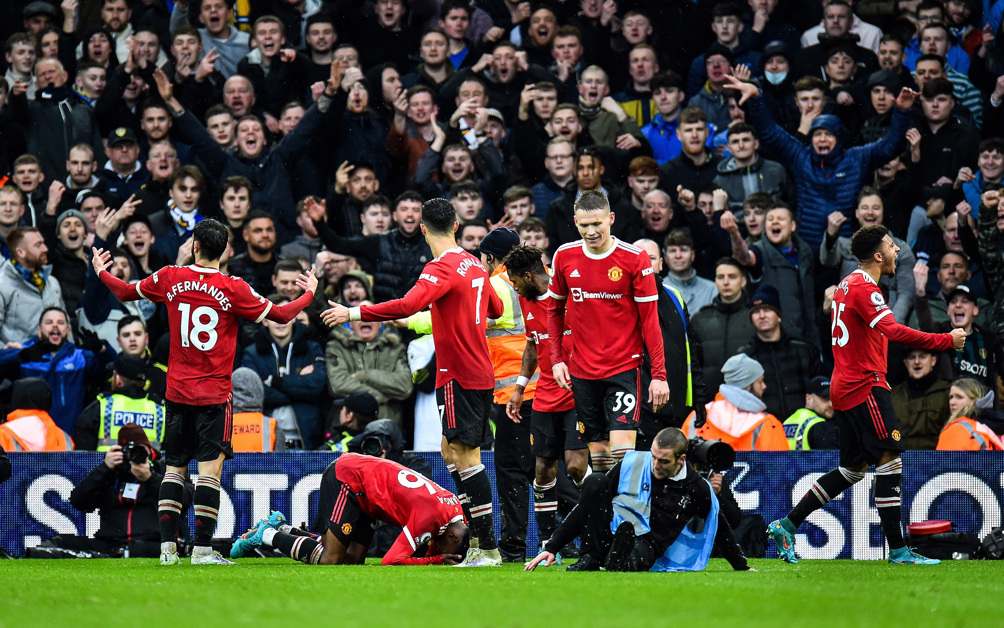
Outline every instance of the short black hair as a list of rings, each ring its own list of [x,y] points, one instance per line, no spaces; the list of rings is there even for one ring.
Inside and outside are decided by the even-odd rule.
[[[879,248],[884,238],[889,232],[885,226],[879,225],[872,225],[861,228],[853,234],[851,242],[851,252],[859,261],[863,262],[869,260]]]
[[[921,91],[922,97],[926,99],[932,99],[938,96],[949,96],[955,100],[954,87],[949,79],[942,77],[938,77],[927,81]]]
[[[546,272],[543,262],[542,257],[543,252],[539,249],[531,246],[521,245],[512,249],[503,262],[509,274],[517,276],[527,274],[537,274]]]
[[[996,152],[1004,154],[1004,138],[998,137],[992,137],[983,140],[979,145],[978,150],[978,154],[986,152]]]
[[[403,192],[394,199],[392,209],[396,209],[401,203],[409,201],[414,202],[423,203],[423,196],[417,192],[412,190],[407,191]]]
[[[224,253],[228,244],[230,233],[229,228],[217,220],[209,218],[201,221],[197,224],[193,232],[194,241],[199,244],[201,257],[209,261],[218,260]]]
[[[42,321],[48,312],[57,311],[63,314],[68,323],[70,318],[67,312],[64,308],[58,306],[52,305],[44,308],[41,313],[38,320],[38,324],[41,325]]]
[[[457,221],[456,211],[450,201],[444,198],[437,197],[424,202],[422,206],[422,222],[428,230],[434,233],[442,235],[452,235],[454,231],[454,226]]]
[[[381,194],[374,194],[361,203],[361,208],[364,213],[369,207],[376,205],[390,209],[390,200],[385,196]]]
[[[242,224],[242,229],[248,227],[252,221],[260,219],[267,219],[275,225],[275,220],[272,215],[260,209],[252,209],[249,213]]]
[[[121,333],[122,329],[127,326],[137,322],[141,324],[146,331],[146,324],[144,320],[140,317],[135,315],[126,315],[117,322],[117,333]]]
[[[746,273],[746,269],[738,260],[731,256],[725,256],[720,258],[715,262],[714,269],[717,273],[717,268],[723,265],[731,266],[739,270],[744,276]]]
[[[746,133],[753,135],[754,139],[758,139],[758,134],[752,125],[744,122],[739,122],[730,126],[727,131],[727,137],[730,138],[735,135]]]
[[[445,0],[442,5],[440,11],[440,19],[444,20],[452,10],[464,10],[471,17],[472,11],[469,0]]]

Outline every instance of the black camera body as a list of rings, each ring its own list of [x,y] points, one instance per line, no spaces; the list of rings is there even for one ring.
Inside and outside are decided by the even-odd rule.
[[[149,452],[144,445],[131,441],[121,448],[124,458],[123,464],[127,466],[131,463],[138,464],[142,464],[147,462],[149,458]]]
[[[697,437],[688,440],[687,459],[703,476],[713,472],[724,472],[732,468],[735,458],[735,451],[730,445],[719,440],[707,440]]]
[[[366,455],[377,457],[381,457],[386,452],[391,451],[391,446],[388,439],[385,435],[377,433],[372,433],[364,436],[361,441],[359,447],[359,453]]]

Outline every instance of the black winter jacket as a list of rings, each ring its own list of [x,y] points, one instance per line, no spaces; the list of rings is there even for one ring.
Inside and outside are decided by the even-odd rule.
[[[691,320],[691,327],[702,341],[703,374],[706,387],[712,395],[716,393],[722,382],[721,367],[728,358],[737,353],[739,348],[750,341],[754,334],[754,329],[750,320],[748,308],[744,297],[732,304],[725,304],[717,296],[713,302],[700,310]]]
[[[766,388],[762,398],[769,412],[783,422],[792,414],[805,405],[805,394],[808,381],[820,373],[822,367],[819,349],[803,340],[782,333],[781,339],[776,342],[766,342],[755,336],[750,344],[745,345],[736,353],[743,353],[758,361],[764,369],[764,376]]]

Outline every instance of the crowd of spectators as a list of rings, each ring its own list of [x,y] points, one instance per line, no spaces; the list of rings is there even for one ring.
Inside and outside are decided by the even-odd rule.
[[[401,297],[433,256],[420,231],[421,203],[434,196],[449,198],[461,219],[457,245],[474,252],[489,230],[504,225],[547,253],[578,237],[572,207],[583,191],[600,191],[615,213],[614,236],[629,242],[652,240],[661,283],[681,294],[689,314],[695,379],[701,379],[709,428],[721,412],[761,413],[748,448],[833,446],[832,434],[803,432],[805,415],[827,418],[831,297],[842,277],[856,268],[848,237],[860,226],[885,224],[900,249],[897,272],[880,284],[897,319],[932,332],[963,327],[970,336],[963,351],[944,355],[894,349],[890,355],[893,396],[908,448],[1000,448],[1004,314],[1004,0],[793,1],[513,0],[13,0],[0,7],[5,46],[0,98],[0,371],[7,422],[0,430],[3,449],[97,447],[117,440],[92,403],[160,403],[168,345],[165,309],[148,302],[118,303],[88,265],[92,245],[112,250],[115,276],[136,282],[167,264],[191,264],[191,231],[203,218],[218,218],[233,230],[224,268],[276,302],[297,298],[296,274],[311,267],[321,280],[317,302],[290,324],[244,325],[234,376],[250,448],[338,449],[378,417],[395,421],[409,443],[438,443],[427,375],[435,369],[421,321],[353,322],[329,331],[318,318],[330,299],[351,306]],[[154,418],[141,426],[154,444],[160,427]],[[53,435],[40,441],[27,438],[37,428]],[[11,394],[27,380],[31,393]]]

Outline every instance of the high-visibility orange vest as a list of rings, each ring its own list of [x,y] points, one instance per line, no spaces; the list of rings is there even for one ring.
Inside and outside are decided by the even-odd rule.
[[[694,428],[695,413],[691,412],[683,424],[682,429],[688,438],[698,437],[708,440],[720,440],[730,445],[737,451],[789,451],[789,445],[781,422],[771,413],[751,413],[739,410],[719,392],[713,401],[706,404],[707,420],[701,428]],[[725,423],[724,419],[737,414],[749,415],[752,427],[744,432],[741,436],[736,437],[718,428],[715,423],[721,425]]]
[[[948,422],[941,432],[935,449],[946,451],[999,451],[1004,450],[1004,445],[998,435],[986,425],[968,417],[960,417]]]
[[[504,304],[504,312],[501,317],[490,322],[486,333],[490,359],[492,363],[495,377],[494,397],[493,401],[497,404],[506,404],[514,393],[516,381],[520,373],[523,353],[526,342],[524,321],[518,295],[512,284],[504,267],[500,266],[493,274],[490,280],[491,285]],[[533,399],[539,372],[533,374],[524,390],[523,399],[528,401]]]
[[[232,450],[236,453],[258,453],[275,451],[277,427],[277,420],[271,417],[267,417],[260,412],[239,412],[233,414],[233,427],[231,441]]]
[[[71,437],[56,424],[46,411],[35,409],[21,409],[8,414],[6,423],[0,425],[0,447],[9,452],[47,452],[70,451],[74,450],[74,443]]]

